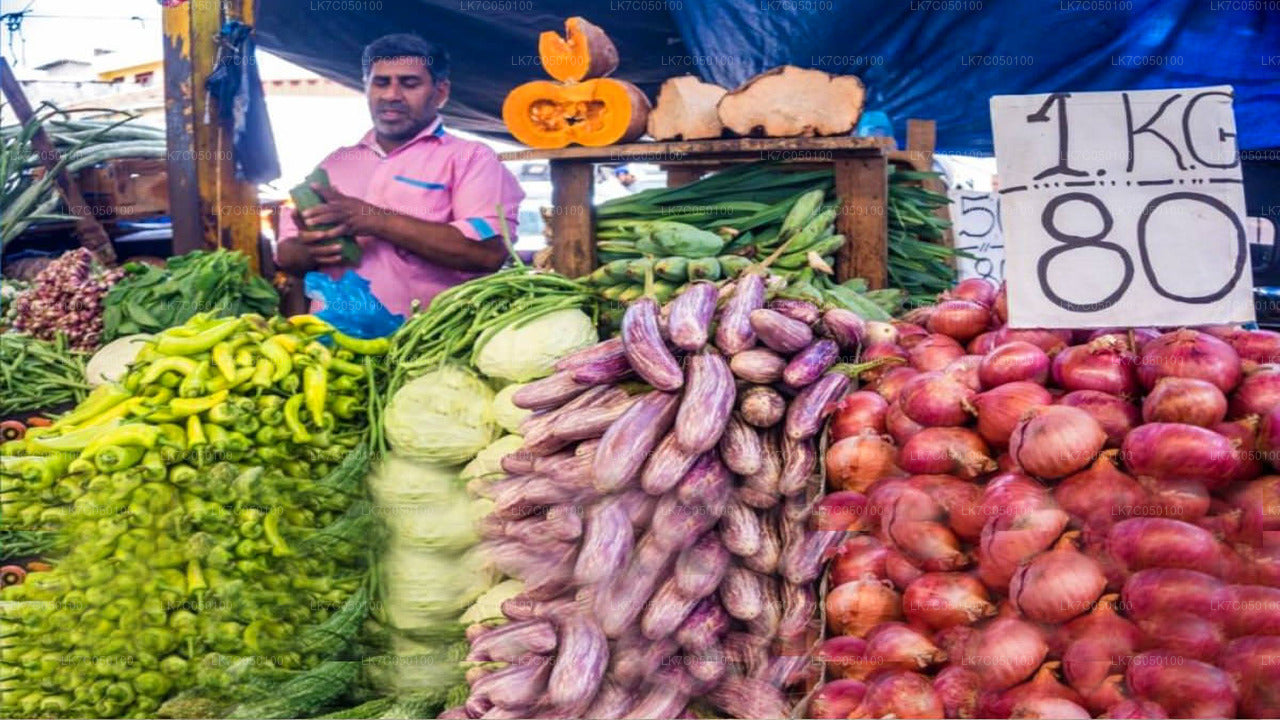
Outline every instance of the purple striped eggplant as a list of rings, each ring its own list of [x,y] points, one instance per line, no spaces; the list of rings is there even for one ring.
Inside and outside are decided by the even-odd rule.
[[[778,629],[779,636],[788,637],[800,635],[817,624],[817,605],[816,592],[811,582],[797,585],[789,582],[782,586],[782,614]]]
[[[717,304],[719,290],[713,282],[699,281],[688,285],[682,293],[669,303],[668,331],[672,344],[685,351],[694,352],[700,350],[707,342],[711,324]]]
[[[602,493],[610,493],[624,489],[634,481],[642,465],[659,440],[670,428],[675,419],[680,402],[680,395],[653,390],[639,399],[612,424],[603,436],[595,456],[593,475],[596,489]]]
[[[553,453],[564,447],[567,443],[554,436],[553,431],[556,423],[563,415],[594,406],[608,403],[626,397],[627,393],[620,388],[609,386],[597,386],[587,390],[572,400],[560,407],[537,413],[523,421],[520,430],[526,442],[520,450],[531,455],[545,455]]]
[[[573,588],[573,575],[576,553],[575,548],[554,555],[543,563],[529,566],[522,575],[515,576],[524,581],[523,593],[532,600],[549,601],[564,595]]]
[[[556,440],[566,442],[591,439],[601,437],[611,424],[619,418],[638,398],[634,396],[626,396],[598,405],[582,408],[563,414],[553,422],[550,433]]]
[[[774,426],[783,419],[787,405],[782,395],[772,388],[767,386],[758,385],[750,387],[741,393],[739,401],[739,412],[744,421],[757,428],[766,428]]]
[[[588,585],[598,582],[625,567],[633,548],[633,529],[621,497],[610,497],[596,503],[589,512],[584,535],[574,572],[574,581],[581,585]]]
[[[741,564],[763,575],[770,575],[776,572],[780,563],[781,549],[781,540],[778,528],[778,522],[771,511],[760,512],[761,522],[761,535],[762,543],[759,551],[753,555],[741,558]]]
[[[794,686],[803,682],[811,669],[810,658],[803,654],[783,654],[772,657],[766,667],[755,675],[755,679],[759,680],[781,690]]]
[[[702,453],[714,448],[723,433],[731,415],[736,397],[735,381],[726,361],[718,352],[711,348],[705,348],[689,358],[688,383],[676,418],[674,431],[677,441],[681,448],[690,453]]]
[[[576,545],[569,543],[551,543],[535,544],[509,540],[487,541],[480,544],[486,562],[506,575],[522,578],[530,567],[542,567],[553,563],[565,550],[576,550]]]
[[[782,373],[787,364],[787,360],[773,351],[765,348],[752,348],[733,355],[730,361],[730,368],[735,376],[748,382],[759,384],[767,384],[777,382],[782,379]]]
[[[818,434],[827,415],[833,412],[835,403],[843,397],[850,387],[851,381],[847,376],[838,372],[833,372],[825,375],[817,381],[803,389],[792,401],[787,410],[785,421],[785,432],[788,437],[797,440],[805,440]]]
[[[828,336],[835,340],[841,348],[850,349],[857,347],[865,335],[865,323],[861,317],[851,311],[841,308],[834,308],[823,313],[822,320],[822,326]]]
[[[626,569],[612,578],[602,592],[597,595],[594,610],[607,637],[616,639],[632,628],[661,580],[668,575],[675,562],[675,551],[659,542],[652,530],[638,542]]]
[[[547,601],[541,601],[530,598],[525,594],[521,593],[502,602],[501,608],[503,615],[514,622],[530,620],[553,620],[574,609],[575,605],[573,597],[563,597]]]
[[[753,635],[746,632],[729,632],[722,641],[722,647],[727,661],[734,663],[743,667],[748,675],[757,672],[768,664],[771,639]]]
[[[847,534],[843,531],[819,530],[808,532],[801,542],[788,545],[784,550],[779,569],[782,576],[792,583],[801,584],[812,582],[821,574],[823,565],[836,550]]]
[[[657,502],[657,498],[638,488],[616,495],[617,499],[626,513],[634,530],[647,529],[650,525]]]
[[[786,298],[778,298],[769,302],[767,307],[790,318],[811,326],[818,322],[822,316],[818,307],[808,301]]]
[[[556,482],[546,477],[532,476],[520,488],[506,487],[494,498],[495,507],[492,511],[507,519],[518,519],[537,512],[544,506],[576,501],[584,495],[579,488]]]
[[[658,496],[665,493],[682,480],[703,453],[699,452],[690,452],[681,447],[674,431],[667,434],[660,442],[642,469],[640,477],[640,485],[643,490],[651,495]]]
[[[670,577],[657,590],[643,612],[640,625],[642,635],[651,640],[659,640],[673,635],[701,598],[685,596],[678,588],[675,577]]]
[[[602,629],[589,612],[570,614],[561,620],[557,654],[546,688],[548,701],[555,706],[569,707],[590,702],[600,687],[609,658],[608,642]]]
[[[762,463],[759,471],[743,478],[743,483],[738,494],[741,500],[752,507],[759,509],[765,509],[775,506],[780,499],[779,482],[781,478],[782,466],[781,448],[775,431],[760,431],[761,457]]]
[[[719,589],[720,600],[727,612],[732,616],[740,620],[747,621],[758,616],[763,610],[763,592],[759,582],[759,575],[745,567],[733,564],[727,571]]]
[[[746,622],[748,631],[757,636],[773,639],[777,636],[783,611],[782,602],[781,582],[775,577],[771,575],[760,575],[758,579],[760,587],[762,601],[760,614]]]
[[[472,685],[470,693],[486,698],[497,706],[511,709],[532,706],[548,688],[548,678],[553,672],[551,665],[547,658],[532,657],[523,661],[493,672],[481,678]]]
[[[810,385],[821,377],[839,358],[839,348],[835,341],[824,338],[816,341],[792,357],[790,361],[784,369],[782,379],[787,386],[798,389]]]
[[[617,356],[626,356],[621,337],[615,337],[575,351],[557,360],[554,365],[554,370],[570,370]]]
[[[611,679],[607,677],[593,701],[582,717],[603,720],[616,720],[622,718],[633,707],[637,700],[634,694]]]
[[[625,717],[638,720],[651,720],[655,718],[674,718],[681,717],[689,700],[688,683],[681,668],[674,665],[668,665],[655,674],[636,704]]]
[[[759,340],[766,346],[780,353],[787,354],[798,352],[813,342],[813,333],[807,324],[793,319],[777,311],[765,308],[750,312],[749,321]]]
[[[707,452],[700,456],[675,487],[676,500],[683,505],[696,507],[702,505],[709,498],[718,498],[724,487],[731,485],[732,477],[715,452]]]
[[[719,597],[705,597],[685,619],[676,632],[675,638],[684,649],[692,653],[703,652],[718,646],[719,641],[729,629],[730,617],[722,606]]]
[[[692,655],[687,657],[684,664],[686,673],[693,682],[691,690],[695,696],[704,694],[717,686],[726,673],[727,668],[723,652],[719,647],[712,647],[705,652]]]
[[[507,522],[505,526],[505,536],[510,539],[531,544],[539,543],[545,539],[561,541],[573,541],[582,535],[583,525],[575,505],[553,505],[545,511],[524,519]]]
[[[715,344],[724,353],[731,356],[749,348],[756,343],[756,335],[750,324],[750,312],[763,307],[765,295],[765,281],[761,275],[754,273],[745,273],[736,280],[734,292],[728,299],[719,317],[715,335]]]
[[[616,383],[632,375],[633,370],[624,348],[619,347],[617,352],[567,370],[574,382],[589,386],[602,385]]]
[[[760,471],[763,463],[763,448],[757,431],[741,418],[735,415],[730,420],[720,440],[718,449],[720,456],[728,468],[739,475],[749,475]]]
[[[472,692],[467,699],[464,708],[466,716],[470,718],[481,718],[487,715],[490,711],[495,710],[495,706],[486,695],[483,695]]]
[[[560,371],[546,378],[534,381],[517,390],[512,397],[512,401],[517,407],[532,410],[542,410],[560,406],[580,395],[591,386],[574,381],[570,371]]]
[[[710,485],[698,502],[691,504],[680,504],[676,493],[672,492],[659,499],[651,526],[651,534],[655,535],[659,542],[676,553],[691,545],[704,533],[716,525],[726,506],[732,490],[726,475],[719,475],[725,480],[717,485]]]
[[[713,690],[707,695],[707,699],[730,717],[761,719],[777,719],[790,717],[789,705],[780,690],[766,682],[748,677],[729,675]]]
[[[740,557],[750,556],[760,550],[762,543],[762,530],[759,517],[753,509],[735,497],[728,502],[719,522],[719,534],[722,542],[731,553]]]
[[[683,387],[684,376],[679,363],[666,346],[658,326],[658,305],[652,298],[642,297],[630,303],[623,317],[621,331],[627,358],[633,369],[647,382],[658,390],[673,391]]]
[[[528,442],[516,452],[510,453],[503,457],[500,462],[503,471],[511,475],[520,475],[532,473],[533,463],[533,458],[537,456],[532,451],[528,450],[529,446]],[[553,452],[559,449],[558,447],[548,451]]]
[[[543,620],[530,620],[521,622],[515,622],[500,626],[489,631],[472,641],[470,650],[466,659],[470,662],[483,662],[492,661],[511,662],[523,655],[529,654],[538,655],[549,653],[556,648],[557,634],[555,628],[550,622]]]
[[[782,504],[783,517],[786,521],[795,522],[803,524],[807,522],[812,513],[818,501],[817,497],[811,501],[803,494],[797,494],[786,498]]]
[[[634,689],[640,686],[663,666],[674,653],[680,649],[672,638],[661,638],[655,641],[633,630],[615,641],[611,655],[608,676],[624,688]]]
[[[804,494],[817,466],[818,454],[814,440],[794,440],[788,437],[783,437],[781,444],[783,462],[778,485],[779,492],[788,497]]]
[[[692,545],[681,552],[677,559],[673,578],[677,590],[686,597],[701,599],[713,593],[719,585],[730,563],[731,556],[715,532],[707,532]]]

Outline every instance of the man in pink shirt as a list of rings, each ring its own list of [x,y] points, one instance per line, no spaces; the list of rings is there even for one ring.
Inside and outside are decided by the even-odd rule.
[[[315,188],[326,202],[300,213],[306,226],[336,225],[328,231],[306,231],[290,216],[283,217],[276,262],[286,271],[297,274],[320,269],[336,279],[348,268],[370,281],[372,293],[392,312],[409,315],[414,299],[425,305],[442,290],[501,267],[508,255],[500,233],[499,206],[514,240],[519,204],[524,195],[516,180],[488,146],[455,137],[445,131],[437,114],[449,97],[449,62],[446,50],[413,34],[394,34],[377,39],[366,47],[361,61],[373,128],[355,145],[337,149],[322,161],[333,189]],[[354,267],[344,264],[339,244],[327,242],[343,235],[355,235],[363,256]]]

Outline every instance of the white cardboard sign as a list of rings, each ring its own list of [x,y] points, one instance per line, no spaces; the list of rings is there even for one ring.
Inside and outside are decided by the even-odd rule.
[[[1002,226],[999,214],[999,197],[997,193],[959,189],[951,189],[948,193],[952,203],[950,212],[955,248],[971,254],[974,258],[956,257],[957,279],[982,278],[998,284],[1004,280],[1005,259]]]
[[[1010,325],[1016,327],[1178,326],[1253,321],[1254,315],[1245,208],[1230,86],[1165,90],[996,96],[990,102],[1001,199],[1001,216],[1006,236]]]

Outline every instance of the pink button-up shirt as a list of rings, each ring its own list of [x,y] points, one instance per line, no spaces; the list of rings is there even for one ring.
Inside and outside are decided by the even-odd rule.
[[[515,177],[502,165],[494,151],[482,143],[463,140],[445,132],[439,118],[410,141],[388,153],[381,150],[371,129],[355,146],[338,148],[321,162],[335,190],[379,207],[428,221],[452,224],[466,237],[479,240],[502,234],[497,207],[501,204],[514,244],[519,205],[524,195]],[[331,266],[323,270],[336,280],[348,268],[370,281],[371,291],[392,312],[407,315],[415,298],[425,306],[438,292],[482,274],[450,269],[374,236],[357,236],[364,255],[357,266]],[[281,215],[281,239],[293,237],[298,232],[289,212]],[[313,303],[312,311],[319,309],[319,303]]]

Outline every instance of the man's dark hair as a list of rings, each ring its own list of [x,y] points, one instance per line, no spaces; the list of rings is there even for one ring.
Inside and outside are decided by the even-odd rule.
[[[365,47],[362,56],[362,77],[366,80],[370,77],[373,64],[377,61],[402,58],[418,58],[424,63],[433,82],[437,83],[449,79],[449,54],[443,46],[426,40],[415,34],[407,33],[398,33],[383,36],[374,40]]]

